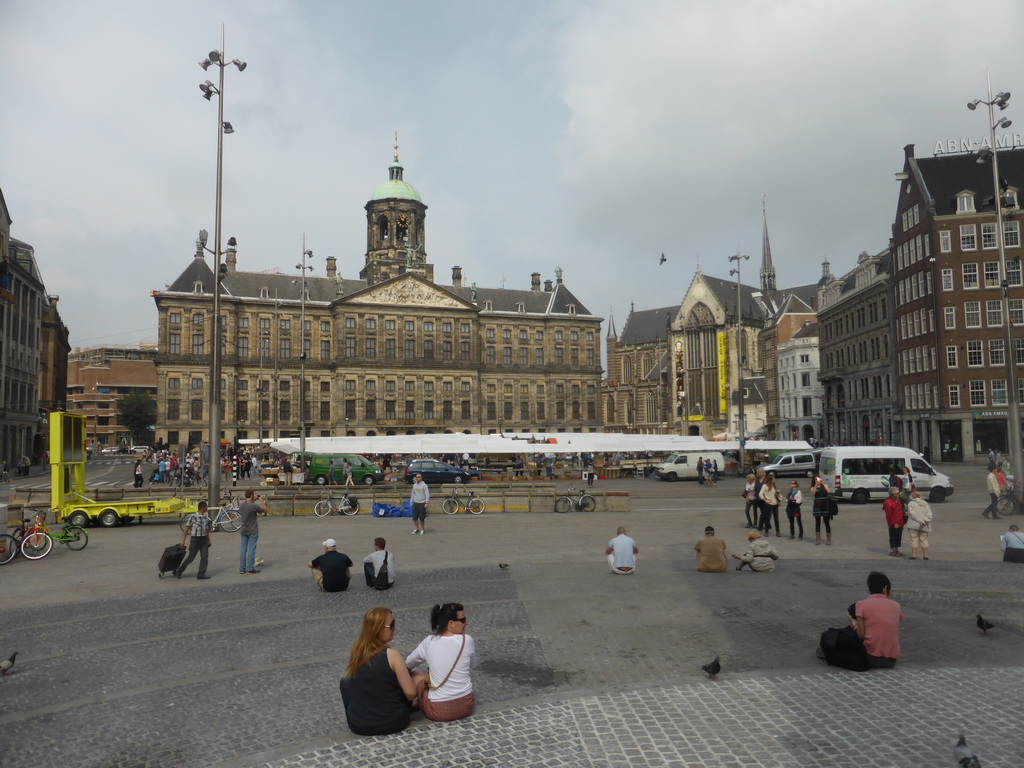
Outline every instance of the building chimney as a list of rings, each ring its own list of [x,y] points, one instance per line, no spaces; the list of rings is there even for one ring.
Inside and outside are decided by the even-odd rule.
[[[237,263],[236,260],[237,246],[234,237],[228,239],[228,241],[225,253],[225,260],[224,264],[226,268],[227,272],[235,272]]]
[[[544,291],[547,292],[551,292],[552,290],[552,281],[549,279],[544,281]]]
[[[335,278],[337,274],[336,257],[328,256],[326,259],[326,276],[330,278]]]
[[[539,272],[535,272],[531,274],[531,291],[539,292],[541,288],[541,276]]]
[[[462,287],[462,270],[460,266],[452,266],[452,285],[455,287]]]

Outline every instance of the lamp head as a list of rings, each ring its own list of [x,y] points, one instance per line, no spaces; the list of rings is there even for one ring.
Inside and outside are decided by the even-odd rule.
[[[224,134],[231,134],[235,132],[232,125],[229,121],[224,121],[222,125]]]
[[[968,109],[974,111],[981,102],[980,98],[968,103],[967,106]]]
[[[312,250],[306,250],[304,253],[305,256],[311,258],[313,257],[313,253]]]
[[[205,247],[208,241],[208,231],[202,228],[199,233],[199,241],[202,246]]]
[[[1012,121],[1006,118],[1002,118],[995,124],[995,128],[1007,128],[1012,125]]]
[[[236,58],[231,62],[236,66],[240,72],[245,70],[247,63]]]
[[[219,51],[211,51],[208,56],[210,61],[215,64],[220,64],[222,60],[221,55]]]
[[[237,251],[237,242],[236,238],[232,236],[228,239],[227,244],[227,251]]]
[[[199,65],[206,71],[211,64],[212,63],[209,59],[205,59],[205,60],[199,62]]]

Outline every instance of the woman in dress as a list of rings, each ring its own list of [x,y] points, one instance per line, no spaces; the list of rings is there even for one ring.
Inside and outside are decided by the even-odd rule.
[[[433,606],[430,617],[433,633],[425,638],[406,660],[407,668],[412,671],[425,662],[428,668],[427,675],[413,671],[413,680],[419,693],[419,705],[424,715],[431,720],[445,722],[464,718],[472,714],[475,702],[470,670],[476,663],[475,642],[466,632],[467,619],[463,605],[458,603],[446,603]]]
[[[817,475],[813,482],[813,494],[814,498],[812,511],[815,523],[816,545],[821,545],[821,525],[823,521],[826,533],[826,545],[832,545],[831,518],[831,506],[830,493],[821,477]]]
[[[766,535],[770,535],[772,520],[774,520],[775,533],[778,538],[780,535],[778,507],[782,500],[782,494],[775,488],[775,474],[768,473],[764,483],[760,490],[759,496],[761,503],[761,512],[760,527]]]
[[[897,557],[903,557],[900,548],[902,544],[903,529],[905,524],[905,514],[899,497],[900,489],[896,486],[890,485],[888,495],[883,504],[883,509],[885,514],[889,538],[890,556]]]
[[[804,533],[801,514],[802,497],[802,493],[796,480],[791,481],[790,488],[786,495],[786,512],[789,524],[790,533],[789,540],[795,539],[794,522],[799,526],[799,539],[802,540]]]
[[[388,607],[379,606],[366,611],[360,633],[352,647],[350,659],[340,686],[348,724],[351,731],[361,735],[383,735],[401,731],[408,726],[413,702],[416,696],[416,688],[400,653],[387,644],[394,639],[396,623],[392,612]]]
[[[917,559],[917,548],[920,543],[923,559],[928,560],[929,545],[928,537],[931,530],[932,512],[930,505],[922,497],[919,491],[915,488],[911,493],[911,497],[907,509],[907,518],[906,527],[909,532],[911,548],[911,560]]]

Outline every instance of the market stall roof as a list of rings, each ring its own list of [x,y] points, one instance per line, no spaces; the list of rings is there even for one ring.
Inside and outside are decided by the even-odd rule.
[[[434,455],[450,453],[491,454],[536,453],[644,453],[661,454],[686,451],[708,451],[739,450],[737,441],[710,442],[696,436],[626,434],[620,433],[530,433],[495,435],[465,434],[451,434],[333,437],[311,437],[306,439],[306,453],[421,455]],[[746,450],[807,450],[808,443],[797,441],[757,441],[747,440]],[[292,439],[270,442],[274,449],[288,454],[300,452],[299,439]]]

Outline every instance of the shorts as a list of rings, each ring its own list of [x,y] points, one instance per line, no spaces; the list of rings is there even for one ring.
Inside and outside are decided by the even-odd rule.
[[[412,520],[421,522],[425,521],[426,513],[426,503],[422,503],[412,502]]]

